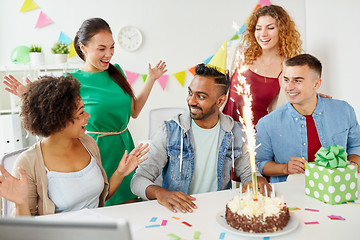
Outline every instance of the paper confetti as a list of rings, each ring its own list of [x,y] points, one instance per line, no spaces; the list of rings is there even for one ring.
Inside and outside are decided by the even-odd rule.
[[[360,203],[351,202],[347,202],[347,204],[358,205],[360,205]]]
[[[194,233],[194,237],[192,238],[196,239],[200,239],[200,233],[201,232],[197,231]]]
[[[150,228],[159,227],[161,226],[158,224],[154,225],[150,225],[144,227],[146,228]]]
[[[174,234],[168,234],[167,236],[171,237],[172,239],[173,240],[179,240],[182,238]]]
[[[175,217],[171,217],[174,219],[179,220],[181,218]]]
[[[319,223],[318,221],[313,221],[315,222],[303,222],[307,225],[316,224],[320,224]]]
[[[182,223],[190,227],[191,227],[193,226],[185,221],[182,222]]]
[[[340,216],[333,215],[329,215],[331,216],[327,216],[332,220],[344,220],[346,219]]]
[[[161,224],[161,226],[166,226],[167,222],[167,220],[163,220]]]
[[[157,219],[157,217],[152,217],[150,220],[150,222],[155,222]]]
[[[319,210],[315,209],[305,208],[304,210],[316,212],[319,212]]]
[[[287,208],[291,211],[294,210],[302,210],[300,208],[296,207],[291,207]]]
[[[223,232],[221,233],[220,234],[219,239],[224,239],[225,238],[225,234],[227,233]]]

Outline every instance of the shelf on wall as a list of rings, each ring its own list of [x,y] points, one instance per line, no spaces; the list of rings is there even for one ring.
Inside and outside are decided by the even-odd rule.
[[[0,66],[0,72],[25,71],[33,70],[36,71],[36,70],[46,72],[46,71],[50,71],[63,70],[80,68],[85,63],[80,62],[78,63],[70,63],[56,64],[52,64],[38,65],[34,66],[30,64],[14,64],[4,65]]]

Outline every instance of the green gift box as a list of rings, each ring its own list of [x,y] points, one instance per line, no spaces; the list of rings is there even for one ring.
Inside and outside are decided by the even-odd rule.
[[[311,163],[305,163],[305,191],[306,195],[310,196],[332,205],[358,199],[357,174],[357,167],[348,163],[347,159],[347,155],[343,147],[336,145],[325,148],[322,147],[316,154],[315,162]]]

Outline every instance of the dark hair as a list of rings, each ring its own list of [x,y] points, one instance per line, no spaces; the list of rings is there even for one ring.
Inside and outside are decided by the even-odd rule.
[[[42,76],[32,83],[28,84],[22,98],[21,115],[23,123],[23,127],[35,135],[47,137],[65,128],[67,124],[75,119],[75,113],[78,107],[78,102],[80,98],[80,82],[69,74],[65,76],[56,77],[52,76]]]
[[[200,64],[195,67],[195,75],[210,77],[213,77],[214,79],[216,84],[223,85],[223,94],[225,94],[226,95],[230,85],[230,82],[228,73],[226,74],[224,74],[218,71],[216,68],[207,66],[203,63]]]
[[[311,69],[315,71],[315,72],[319,74],[319,77],[321,77],[322,71],[322,65],[320,61],[315,57],[309,54],[301,54],[299,55],[298,55],[285,61],[285,66],[302,66],[306,65]]]
[[[74,41],[74,46],[76,51],[78,55],[82,60],[86,61],[85,57],[82,51],[81,51],[79,43],[81,42],[85,47],[93,36],[102,31],[107,31],[112,33],[110,27],[106,21],[100,18],[92,18],[84,21],[75,36]],[[123,74],[116,67],[110,63],[109,65],[108,72],[113,81],[121,87],[125,93],[129,94],[132,98],[136,98],[130,85]]]

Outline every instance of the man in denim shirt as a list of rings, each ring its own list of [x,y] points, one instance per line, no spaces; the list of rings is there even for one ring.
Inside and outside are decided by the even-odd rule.
[[[244,141],[245,137],[240,122],[234,122],[232,118],[222,113],[219,109],[226,100],[226,96],[229,86],[229,78],[214,68],[201,64],[197,66],[195,76],[188,88],[188,94],[187,101],[190,111],[184,114],[179,114],[172,119],[164,123],[160,131],[152,138],[148,155],[149,159],[139,166],[131,182],[132,192],[144,199],[157,199],[159,203],[170,209],[171,211],[176,212],[175,208],[183,212],[192,212],[196,205],[192,202],[196,199],[188,194],[198,193],[229,189],[231,185],[230,171],[233,165],[245,188],[250,185],[251,175],[249,156]],[[265,191],[263,185],[269,183],[259,174],[258,181],[261,193]],[[153,182],[162,174],[163,180],[162,187],[156,186]],[[271,189],[270,184],[267,189]]]
[[[347,152],[350,163],[360,165],[360,128],[354,110],[349,104],[344,101],[321,97],[316,93],[321,84],[321,73],[322,67],[320,61],[316,58],[308,54],[302,54],[285,61],[283,75],[283,89],[289,102],[261,119],[256,126],[257,132],[257,143],[260,144],[257,150],[256,158],[259,171],[263,174],[269,176],[271,182],[279,182],[286,181],[288,174],[304,173],[304,165],[306,161],[314,161],[315,154],[321,146],[326,147],[336,144],[343,146]]]

